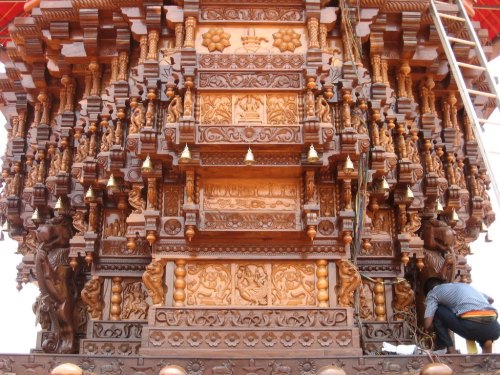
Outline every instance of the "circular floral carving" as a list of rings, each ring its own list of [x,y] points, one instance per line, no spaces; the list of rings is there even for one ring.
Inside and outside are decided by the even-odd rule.
[[[289,51],[293,53],[296,49],[302,45],[300,41],[300,35],[296,33],[293,29],[280,29],[278,32],[273,34],[274,41],[273,46],[279,48],[280,52],[284,52]]]
[[[98,349],[96,344],[92,343],[87,343],[84,348],[85,355],[86,354],[94,354],[96,353]]]
[[[273,226],[273,219],[271,215],[266,214],[262,214],[257,216],[258,226],[259,228],[268,229],[272,228]]]
[[[323,235],[330,235],[332,234],[334,230],[334,226],[332,222],[328,220],[323,220],[319,222],[318,227],[318,231]]]
[[[241,223],[243,220],[240,214],[229,214],[227,218],[227,227],[234,229],[238,229],[239,228]]]
[[[238,334],[234,333],[230,333],[225,336],[224,341],[228,347],[235,347],[239,344],[240,340]]]
[[[181,333],[179,332],[174,332],[168,336],[168,342],[169,342],[171,346],[177,347],[181,345],[183,342],[183,337]]]
[[[164,227],[164,229],[167,234],[170,235],[176,235],[181,231],[182,227],[181,223],[176,219],[169,219],[165,222]]]
[[[314,336],[310,333],[306,332],[306,333],[301,334],[298,339],[300,344],[305,347],[310,347],[314,342]]]
[[[211,332],[206,338],[206,343],[211,347],[217,347],[220,343],[222,338],[221,337],[218,333],[214,332]]]
[[[126,343],[122,343],[118,346],[117,350],[120,355],[131,355],[132,353],[132,347],[130,344]]]
[[[222,28],[210,28],[209,31],[201,35],[203,39],[202,45],[206,47],[211,52],[216,51],[223,52],[224,49],[230,45],[229,38],[230,40],[230,34],[224,32]]]
[[[203,341],[203,337],[199,333],[195,332],[191,332],[187,338],[187,342],[188,342],[190,346],[194,347],[198,347],[202,342]]]
[[[150,341],[153,346],[161,346],[165,341],[165,336],[162,332],[158,331],[155,331],[150,334]]]
[[[318,342],[321,346],[326,347],[330,345],[333,341],[333,339],[332,335],[326,332],[321,332],[318,336],[317,338]]]
[[[287,332],[283,333],[280,339],[280,341],[284,347],[290,347],[294,345],[297,339],[296,338],[291,332]]]
[[[309,360],[304,360],[299,363],[298,368],[301,375],[315,375],[316,373],[316,365],[313,361]]]
[[[248,333],[244,336],[243,341],[246,345],[251,347],[255,347],[259,340],[258,336],[255,333],[251,332],[249,333]]]
[[[202,375],[204,371],[205,367],[203,363],[200,361],[198,360],[188,361],[186,368],[188,374],[191,375]]]
[[[105,343],[102,347],[102,354],[107,355],[112,355],[115,353],[115,349],[113,344],[109,343]]]
[[[351,337],[349,333],[347,332],[341,332],[336,336],[335,340],[338,345],[342,347],[348,346],[351,342]]]
[[[265,346],[267,347],[271,347],[275,345],[277,341],[277,338],[275,334],[271,332],[266,332],[262,337],[262,341]]]

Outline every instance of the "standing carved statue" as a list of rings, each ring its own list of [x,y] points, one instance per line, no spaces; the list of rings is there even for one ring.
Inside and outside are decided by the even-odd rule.
[[[122,315],[122,319],[146,319],[149,306],[146,301],[147,293],[143,290],[141,282],[134,282],[136,283],[131,283],[126,286],[124,292],[124,299]]]
[[[330,110],[327,100],[321,95],[317,97],[316,102],[316,112],[321,122],[327,123],[331,123],[332,121]]]
[[[146,112],[143,106],[142,105],[138,105],[133,111],[131,118],[129,130],[129,134],[137,134],[145,125],[146,121],[145,116]]]
[[[83,162],[88,155],[89,153],[89,147],[88,142],[86,138],[82,138],[81,140],[80,138],[79,144],[77,148],[77,152],[75,156],[74,161],[75,163],[82,162]]]
[[[32,187],[36,184],[37,180],[37,173],[38,175],[37,166],[34,164],[33,163],[28,174],[25,186],[26,188],[31,187]]]
[[[171,101],[169,104],[168,108],[167,123],[174,123],[178,122],[179,119],[183,113],[183,108],[182,99],[179,95],[175,95],[175,96]]]
[[[143,282],[147,289],[148,293],[152,300],[153,304],[157,305],[159,304],[163,304],[165,292],[163,286],[163,281],[164,267],[163,263],[159,260],[154,260],[147,266],[142,278]]]
[[[414,302],[415,296],[414,292],[409,282],[405,279],[398,282],[394,285],[394,293],[393,308],[395,312],[409,312]]]
[[[185,92],[184,101],[184,109],[183,116],[186,117],[192,117],[193,95],[189,86]]]
[[[54,155],[50,163],[49,174],[49,176],[54,176],[59,172],[61,168],[61,164],[62,160],[61,159],[61,155],[58,153]]]
[[[102,287],[103,279],[97,276],[93,276],[85,285],[81,293],[81,297],[83,301],[87,306],[87,310],[93,320],[98,320],[102,319],[102,315],[104,304],[102,297]]]
[[[75,298],[72,271],[68,263],[69,241],[72,236],[70,219],[65,216],[57,216],[47,223],[41,223],[36,232],[36,236],[39,243],[35,259],[36,275],[41,294],[40,303],[40,309],[48,313],[51,323],[49,332],[42,343],[42,348],[45,352],[60,353],[71,353],[74,349],[75,330],[73,321]]]
[[[114,143],[115,134],[114,133],[114,127],[110,124],[107,131],[102,137],[100,150],[101,152],[108,151],[110,150]]]
[[[339,279],[338,293],[338,299],[339,305],[344,307],[353,306],[354,302],[354,293],[361,284],[361,277],[358,271],[354,265],[350,262],[346,260],[338,260],[337,263]]]
[[[140,214],[146,207],[146,202],[142,197],[142,186],[137,184],[133,184],[132,188],[129,193],[128,203],[133,207],[134,213]]]
[[[73,226],[77,231],[77,235],[82,235],[85,231],[87,227],[85,223],[85,216],[84,212],[80,211],[76,211],[72,219]]]
[[[315,117],[315,102],[314,95],[312,91],[313,90],[308,90],[306,94],[306,117]]]

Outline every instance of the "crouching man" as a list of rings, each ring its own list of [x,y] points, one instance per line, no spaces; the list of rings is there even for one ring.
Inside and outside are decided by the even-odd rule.
[[[424,317],[424,328],[430,332],[433,328],[436,335],[435,349],[446,348],[449,354],[457,353],[452,339],[449,330],[468,340],[473,340],[478,342],[482,348],[483,353],[491,353],[493,341],[500,337],[500,325],[497,321],[497,312],[492,305],[493,299],[464,283],[448,283],[437,277],[427,279],[424,285],[425,301],[426,307]]]

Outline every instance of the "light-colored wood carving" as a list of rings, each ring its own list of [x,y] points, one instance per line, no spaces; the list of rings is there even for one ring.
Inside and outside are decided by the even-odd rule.
[[[285,263],[272,265],[271,281],[272,289],[272,306],[313,306],[316,304],[315,281],[315,267],[311,264]]]
[[[180,95],[175,95],[173,99],[170,102],[168,106],[167,112],[167,123],[177,123],[182,115],[184,111],[183,103],[182,98]]]
[[[277,32],[272,34],[274,39],[273,46],[278,48],[282,52],[286,52],[288,51],[292,53],[294,52],[296,48],[300,47],[302,45],[300,41],[300,35],[290,28],[281,29]]]
[[[91,96],[95,96],[100,95],[100,79],[101,71],[100,66],[97,61],[92,61],[89,65],[88,67],[91,73],[91,85],[90,94]]]
[[[346,307],[354,305],[354,293],[357,288],[361,285],[361,277],[358,271],[354,265],[350,261],[346,260],[339,260],[336,262],[338,270],[338,284],[337,288],[338,302],[340,306]]]
[[[386,86],[390,87],[390,84],[388,76],[388,64],[386,59],[381,59],[381,75],[382,81]]]
[[[240,306],[252,305],[255,306],[268,306],[269,282],[269,271],[265,269],[264,265],[258,264],[245,264],[243,265],[239,265],[234,276],[234,287],[235,291],[233,304]]]
[[[164,303],[165,295],[164,283],[163,281],[164,269],[165,267],[162,261],[157,259],[153,259],[151,263],[147,266],[145,271],[142,277],[143,282],[147,290],[148,294],[152,301],[153,305],[160,305]]]
[[[261,96],[250,94],[235,97],[234,106],[234,114],[236,119],[236,123],[262,124],[264,121],[264,100]]]
[[[310,17],[307,21],[307,25],[309,37],[309,42],[308,47],[312,49],[316,49],[320,47],[319,40],[319,22],[318,18],[314,17]]]
[[[373,289],[374,293],[375,313],[375,321],[387,321],[385,302],[385,292],[384,283],[382,278],[377,278]]]
[[[224,32],[223,28],[218,27],[214,27],[209,29],[206,33],[202,34],[203,41],[202,42],[202,46],[206,47],[210,52],[218,51],[223,52],[225,48],[230,46],[230,39],[231,35],[225,32]]]
[[[191,205],[195,203],[195,175],[193,170],[190,170],[186,171],[186,186],[185,184],[186,192],[187,204]]]
[[[182,259],[175,260],[175,266],[174,277],[175,275],[174,284],[174,291],[173,296],[174,302],[174,306],[179,307],[185,305],[186,297],[186,291],[185,293],[186,285],[186,276],[187,272],[186,267],[186,261]]]
[[[415,295],[410,284],[407,280],[403,279],[397,281],[394,285],[394,297],[393,302],[394,318],[400,320],[405,319],[405,317],[402,313],[406,313],[410,312],[415,300]]]
[[[148,50],[147,59],[150,60],[157,60],[158,55],[158,51],[159,31],[157,30],[150,30],[148,33]]]
[[[314,171],[307,171],[305,177],[305,181],[306,201],[309,205],[315,202],[316,194],[315,175]]]
[[[266,110],[267,118],[267,123],[271,125],[287,125],[298,124],[297,96],[293,94],[269,94],[266,95],[267,111]]]
[[[122,277],[116,276],[112,278],[112,290],[111,299],[110,316],[110,320],[120,320],[121,315],[122,293],[123,289],[122,282],[123,281]]]
[[[256,53],[261,47],[261,43],[264,42],[268,42],[268,39],[264,37],[256,35],[255,30],[254,28],[249,28],[247,34],[248,35],[242,35],[241,38],[242,43],[243,47],[247,53]]]
[[[371,57],[372,70],[373,74],[373,82],[376,83],[382,83],[383,81],[381,73],[381,56],[378,54],[373,54]]]
[[[141,104],[137,104],[137,102],[131,102],[132,112],[130,122],[129,130],[129,134],[136,134],[145,126],[146,122],[146,116],[145,118],[146,112],[144,106]],[[132,103],[134,103],[134,107],[132,107]]]
[[[182,47],[182,46],[184,38],[184,25],[181,23],[176,23],[175,26],[175,50],[179,52]]]
[[[324,52],[328,52],[327,34],[328,32],[327,25],[325,24],[320,24],[319,29],[319,45],[320,49]]]
[[[98,215],[98,209],[99,211],[98,204],[95,202],[90,202],[89,205],[89,210],[88,229],[86,229],[90,232],[96,232],[97,219]]]
[[[191,86],[187,86],[187,87],[184,98],[183,116],[186,117],[191,117],[192,115],[192,111],[194,99],[194,95],[193,95],[191,90]],[[189,81],[190,82],[192,86],[192,82],[187,80],[186,85]]]
[[[138,213],[136,214],[142,213],[142,211],[146,209],[146,202],[142,197],[142,192],[143,186],[140,184],[134,183],[132,186],[131,190],[129,192],[128,201],[130,205],[133,209],[134,213]]]
[[[200,99],[201,99],[201,123],[211,125],[228,125],[232,123],[232,99],[231,95],[221,94],[211,94],[209,95],[202,95]]]
[[[140,52],[139,63],[144,63],[145,59],[146,60],[148,53],[148,36],[146,35],[142,35],[140,38]]]
[[[81,293],[81,297],[83,301],[87,306],[87,310],[91,318],[91,319],[98,320],[102,319],[102,315],[104,304],[102,297],[102,287],[103,279],[97,276],[93,276],[85,285]]]
[[[131,320],[146,319],[149,306],[146,300],[147,296],[146,292],[143,288],[143,284],[140,282],[127,283],[123,292],[124,298],[121,319],[129,319]]]
[[[331,123],[332,121],[331,113],[330,108],[326,99],[321,95],[319,95],[316,99],[316,113],[320,121],[320,122],[327,123]]]
[[[157,183],[156,178],[148,178],[147,202],[147,209],[150,210],[156,210],[157,206],[156,198],[157,194]]]
[[[328,279],[328,260],[319,260],[315,262],[317,267],[316,270],[317,284],[317,298],[319,307],[328,307],[329,296],[328,291],[329,286]]]
[[[122,237],[125,236],[126,230],[126,224],[125,219],[120,217],[117,215],[111,215],[106,219],[104,230],[103,237],[114,237],[118,236]]]
[[[231,304],[231,265],[219,263],[215,264],[200,263],[198,264],[188,263],[186,280],[187,286],[187,295],[186,304],[189,306],[227,306]]]
[[[118,68],[117,80],[120,81],[126,81],[128,78],[128,52],[126,51],[122,51],[119,53],[118,60]]]
[[[185,22],[185,34],[184,47],[187,48],[193,48],[195,47],[195,43],[194,36],[195,38],[196,18],[194,17],[187,17],[187,18]]]

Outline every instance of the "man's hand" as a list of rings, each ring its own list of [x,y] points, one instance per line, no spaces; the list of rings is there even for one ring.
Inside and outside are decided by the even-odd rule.
[[[433,315],[432,317],[428,317],[424,319],[424,330],[426,330],[428,332],[432,332],[433,330]]]

